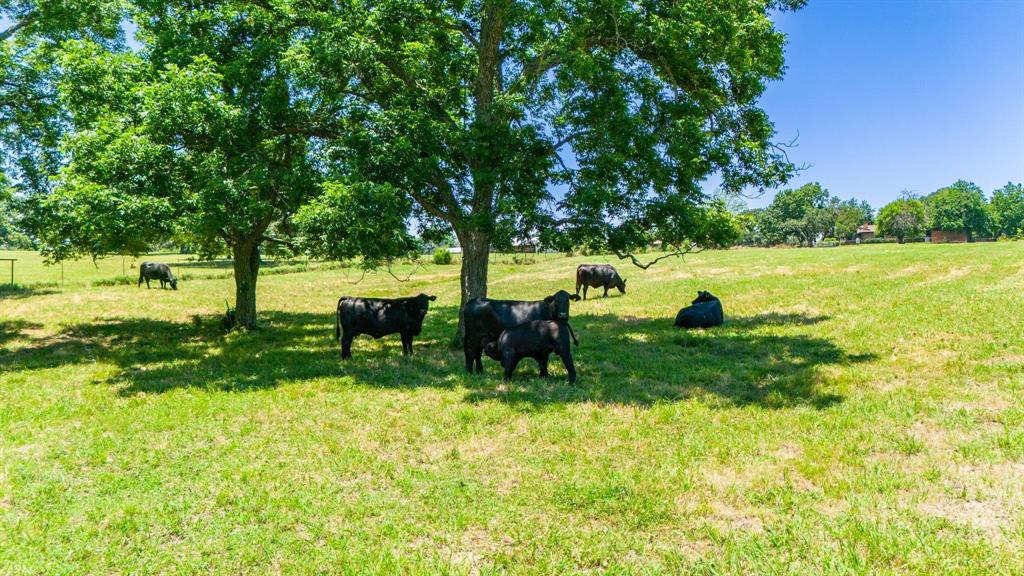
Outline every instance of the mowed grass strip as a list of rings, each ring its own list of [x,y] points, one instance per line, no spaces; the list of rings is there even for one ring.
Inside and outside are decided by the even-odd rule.
[[[407,265],[391,276],[336,269],[266,276],[259,280],[260,331],[220,335],[215,322],[235,290],[229,277],[184,280],[177,292],[91,284],[120,275],[120,267],[66,289],[0,294],[0,574],[93,573],[371,573],[1014,574],[1024,568],[1024,345],[1024,244],[886,245],[824,249],[711,251],[642,271],[601,257],[540,256],[525,266],[498,254],[491,265],[493,297],[536,298],[573,286],[575,266],[583,262],[612,262],[628,280],[629,293],[572,304],[579,385],[569,386],[556,362],[549,380],[539,380],[534,362],[524,361],[512,383],[502,384],[498,364],[487,361],[484,376],[464,375],[462,354],[447,347],[457,321],[458,267]],[[339,295],[396,296],[438,294],[412,358],[402,358],[399,338],[355,340],[353,361],[342,364],[333,337],[333,311]],[[725,302],[727,324],[712,330],[681,332],[671,327],[673,316],[700,288],[712,291]]]

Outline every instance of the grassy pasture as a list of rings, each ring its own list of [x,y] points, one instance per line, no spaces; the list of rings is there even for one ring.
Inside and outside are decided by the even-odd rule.
[[[957,245],[883,245],[829,249],[708,252],[643,271],[619,264],[630,293],[573,304],[579,384],[570,387],[558,362],[545,382],[527,360],[512,383],[503,386],[497,364],[486,359],[484,376],[464,376],[461,354],[446,347],[457,318],[457,266],[405,267],[392,276],[332,268],[260,278],[261,331],[220,335],[214,324],[234,286],[218,269],[200,270],[176,292],[92,284],[120,275],[120,262],[111,260],[71,287],[0,293],[0,574],[227,573],[321,573],[1010,574],[1024,571],[1024,311],[1024,243]],[[399,338],[355,340],[353,361],[341,365],[333,338],[332,311],[339,295],[397,296],[422,292],[438,295],[411,360],[401,357]],[[492,297],[535,298],[572,285],[576,264],[607,259],[542,256],[528,266],[498,255],[492,265]],[[670,327],[673,316],[699,289],[709,289],[725,302],[726,326],[685,334]],[[47,271],[33,256],[22,254],[25,279]]]

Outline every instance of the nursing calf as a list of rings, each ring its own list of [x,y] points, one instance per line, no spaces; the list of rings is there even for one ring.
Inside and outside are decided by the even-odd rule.
[[[464,308],[464,350],[466,371],[472,373],[475,365],[476,372],[483,372],[481,356],[488,343],[497,341],[504,330],[535,320],[547,320],[568,321],[570,301],[579,301],[579,296],[570,294],[562,289],[540,301],[495,300],[484,298],[476,298],[467,302]]]
[[[391,299],[344,297],[339,299],[336,311],[336,339],[341,343],[341,355],[343,359],[351,358],[351,343],[357,335],[366,334],[378,339],[384,336],[397,333],[401,335],[404,355],[411,355],[413,351],[413,338],[421,333],[423,321],[428,311],[430,301],[436,300],[436,296],[421,294],[414,297]]]
[[[574,344],[578,346],[578,342],[568,322],[559,322],[547,320],[535,320],[504,330],[497,341],[488,343],[483,350],[488,357],[500,361],[504,369],[504,380],[509,381],[517,365],[522,358],[533,357],[538,363],[541,377],[547,377],[549,356],[552,352],[560,357],[568,374],[569,384],[576,383],[576,374],[569,344],[570,336]]]

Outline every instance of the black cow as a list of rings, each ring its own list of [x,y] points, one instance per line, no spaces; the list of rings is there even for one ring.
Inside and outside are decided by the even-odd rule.
[[[603,297],[607,297],[609,288],[616,288],[624,295],[626,291],[626,282],[611,265],[583,264],[578,266],[576,273],[576,294],[579,294],[581,285],[583,288],[583,299],[587,299],[587,291],[589,287],[603,287],[604,291]]]
[[[384,336],[397,333],[401,335],[404,355],[411,355],[413,351],[413,338],[421,333],[423,321],[428,311],[430,301],[436,300],[436,296],[421,294],[414,297],[391,299],[344,297],[339,299],[336,311],[336,341],[340,341],[342,359],[351,358],[351,343],[357,335],[366,334],[378,339]]]
[[[162,290],[169,283],[173,290],[177,290],[177,281],[168,265],[160,263],[143,262],[140,266],[140,273],[137,287],[140,287],[144,280],[147,285],[147,289],[150,288],[150,280],[160,280]]]
[[[699,290],[698,295],[691,305],[680,310],[676,317],[674,326],[685,328],[707,328],[721,325],[724,320],[723,308],[720,300],[708,292]]]
[[[571,295],[562,289],[541,301],[494,300],[485,298],[476,298],[467,302],[464,308],[464,348],[466,368],[467,372],[472,372],[475,364],[476,372],[482,372],[482,353],[487,343],[497,341],[504,330],[533,320],[550,320],[569,321],[569,301],[580,301],[579,295]]]
[[[549,355],[553,352],[561,358],[568,374],[569,384],[576,383],[576,374],[569,344],[570,335],[574,344],[578,347],[578,342],[567,321],[535,320],[504,330],[496,342],[489,342],[484,349],[485,354],[491,358],[500,361],[504,369],[504,381],[510,380],[515,369],[520,360],[527,357],[533,357],[538,363],[541,377],[548,378],[548,367]]]

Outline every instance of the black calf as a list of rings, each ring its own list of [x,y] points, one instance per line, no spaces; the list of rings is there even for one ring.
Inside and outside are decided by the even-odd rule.
[[[576,374],[569,344],[570,336],[574,344],[578,346],[578,342],[568,322],[561,322],[545,320],[537,320],[518,325],[503,331],[497,341],[488,343],[484,349],[485,354],[491,358],[500,361],[504,369],[504,380],[510,380],[515,369],[520,360],[527,357],[533,357],[538,363],[541,377],[547,377],[549,356],[553,352],[561,358],[568,374],[569,384],[576,383]]]

